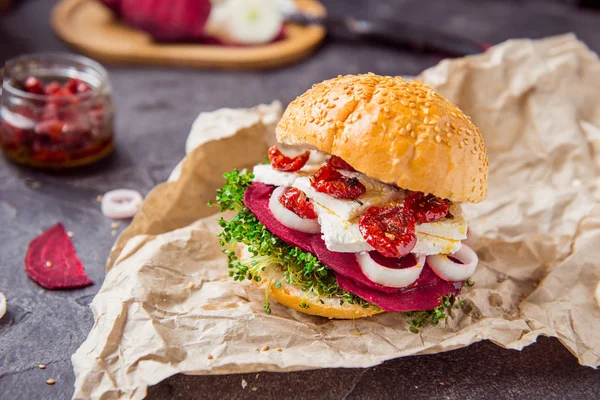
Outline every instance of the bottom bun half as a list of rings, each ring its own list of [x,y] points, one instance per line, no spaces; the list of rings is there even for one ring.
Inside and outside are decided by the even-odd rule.
[[[274,264],[266,267],[260,272],[261,282],[252,281],[263,290],[269,290],[269,299],[273,299],[283,305],[303,313],[311,315],[315,315],[332,319],[357,319],[383,313],[384,311],[375,309],[373,306],[366,308],[360,305],[347,303],[340,304],[340,298],[334,298],[320,297],[313,293],[307,293],[302,291],[300,287],[288,283],[283,271],[279,265]],[[244,247],[241,252],[240,257],[241,261],[247,260],[251,255]],[[276,282],[280,282],[282,285],[278,288],[274,287]],[[304,309],[301,304],[309,306]]]

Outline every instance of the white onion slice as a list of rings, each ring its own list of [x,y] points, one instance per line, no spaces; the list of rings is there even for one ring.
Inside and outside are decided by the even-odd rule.
[[[267,43],[275,39],[278,35],[284,22],[284,18],[283,14],[273,2],[269,0],[229,0],[225,3],[227,8],[226,13],[227,17],[223,19],[224,34],[227,40],[236,43],[255,45]]]
[[[0,319],[5,315],[7,308],[7,303],[6,298],[2,292],[0,292]]]
[[[273,192],[269,200],[269,208],[271,212],[278,221],[285,226],[291,229],[306,233],[315,234],[320,232],[320,226],[317,219],[308,219],[302,218],[286,208],[278,201],[280,197],[287,188],[279,185]]]
[[[102,196],[101,208],[104,215],[107,217],[115,219],[122,219],[134,217],[139,212],[143,199],[140,193],[134,190],[126,189],[116,189],[108,192]]]
[[[357,261],[364,275],[372,281],[387,287],[400,288],[408,286],[415,282],[419,277],[423,269],[426,257],[423,255],[413,254],[416,258],[417,264],[412,267],[399,269],[389,268],[382,265],[374,261],[367,251],[362,251],[356,254]]]
[[[464,244],[463,244],[459,250],[451,256],[461,261],[463,264],[457,263],[448,258],[447,255],[440,254],[428,256],[427,258],[427,262],[432,269],[440,278],[450,282],[464,281],[470,278],[474,273],[478,263],[478,256],[471,248]]]

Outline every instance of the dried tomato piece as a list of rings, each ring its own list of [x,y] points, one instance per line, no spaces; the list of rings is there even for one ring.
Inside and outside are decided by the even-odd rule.
[[[425,195],[421,192],[409,192],[404,201],[404,207],[411,211],[414,216],[417,223],[425,223],[438,221],[444,218],[448,213],[451,204],[449,200],[438,198],[430,194]]]
[[[314,209],[314,205],[310,202],[304,192],[296,188],[290,188],[285,190],[278,200],[285,208],[293,212],[297,215],[302,218],[309,219],[316,219],[317,215]]]
[[[356,171],[355,169],[341,158],[334,155],[326,162],[331,165],[333,167],[337,169],[345,170],[353,172]]]
[[[358,198],[366,192],[366,188],[356,177],[348,177],[342,174],[338,171],[329,163],[321,167],[310,179],[312,187],[316,189],[319,192],[328,194],[335,198],[353,200]]]
[[[409,254],[416,244],[415,225],[415,220],[411,212],[404,207],[394,205],[382,207],[370,207],[365,214],[360,217],[359,222],[359,229],[362,235],[369,244],[378,252],[384,256],[398,258]]]
[[[24,89],[28,92],[34,94],[44,94],[44,87],[42,83],[36,78],[32,76],[28,76],[25,80],[23,84]]]
[[[293,157],[288,157],[282,154],[275,145],[270,148],[268,152],[268,156],[270,163],[273,168],[281,171],[292,172],[296,171],[300,169],[305,165],[309,158],[311,152],[307,151],[299,156]]]

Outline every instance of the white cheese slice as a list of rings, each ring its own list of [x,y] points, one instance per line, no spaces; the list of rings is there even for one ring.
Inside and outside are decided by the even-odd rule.
[[[442,220],[430,223],[420,224],[416,226],[416,232],[440,237],[443,238],[455,240],[463,240],[467,238],[467,225],[460,203],[453,203],[449,211],[453,218],[446,218]]]
[[[338,252],[347,252],[351,253],[374,250],[366,241],[360,232],[357,218],[351,221],[345,221],[341,219],[334,213],[316,204],[316,210],[318,214],[321,227],[322,236],[328,250]],[[432,255],[435,254],[446,254],[453,253],[461,247],[461,241],[431,235],[416,231],[417,243],[412,252],[418,254]]]
[[[292,186],[296,179],[302,175],[295,172],[289,172],[279,171],[274,169],[268,164],[262,164],[260,165],[256,165],[253,169],[254,181],[259,182],[270,185],[281,186]]]
[[[360,173],[352,173],[344,172],[346,176],[357,177],[366,188],[366,192],[356,200],[349,200],[337,199],[325,193],[317,192],[311,185],[309,177],[304,177],[296,179],[292,186],[293,186],[305,192],[307,196],[320,206],[327,209],[338,216],[342,220],[348,221],[364,213],[370,206],[380,206],[389,202],[403,197],[403,191],[370,178]]]
[[[299,177],[309,177],[315,173],[328,159],[322,155],[326,154],[315,150],[311,150],[310,157],[307,163],[299,170],[295,172],[288,172],[276,170],[269,164],[262,164],[256,165],[253,169],[254,181],[277,186],[292,186],[295,180]]]

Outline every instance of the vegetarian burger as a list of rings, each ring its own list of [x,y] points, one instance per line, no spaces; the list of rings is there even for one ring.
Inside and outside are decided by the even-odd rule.
[[[222,209],[232,209],[238,213],[231,221],[221,220],[220,240],[229,258],[230,275],[237,280],[251,279],[266,290],[265,310],[270,311],[268,298],[302,312],[331,318],[352,319],[384,312],[411,312],[413,325],[419,326],[429,317],[436,323],[474,272],[478,261],[475,252],[461,242],[467,238],[467,226],[460,203],[483,201],[487,194],[488,157],[479,130],[464,113],[424,83],[369,74],[340,77],[317,84],[289,105],[276,129],[277,139],[285,148],[271,147],[268,152],[268,162],[255,166],[252,173],[235,171],[226,175],[227,185],[218,191],[217,199]]]

